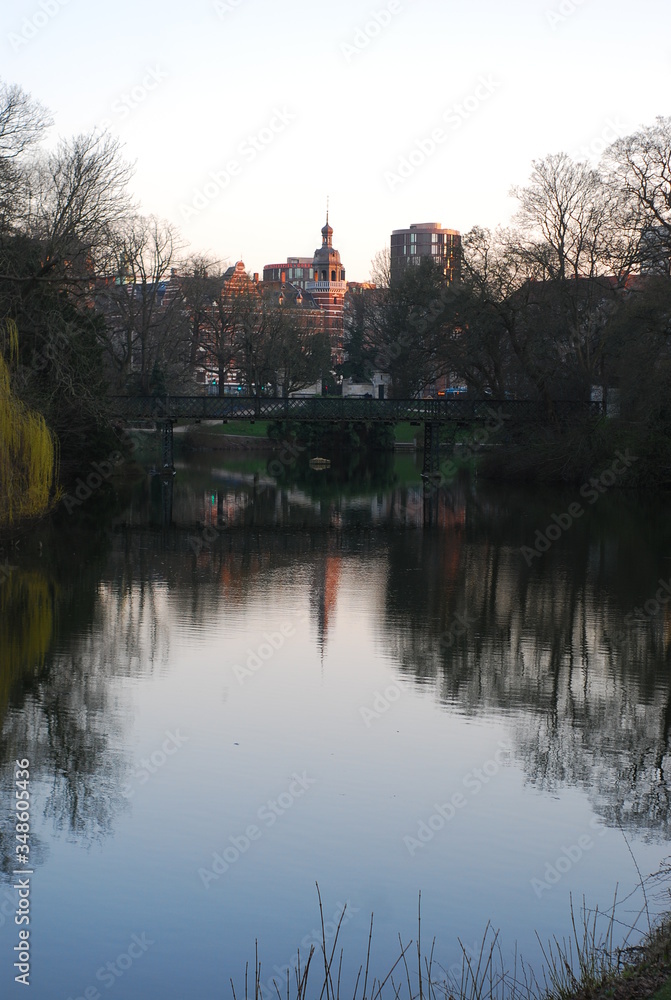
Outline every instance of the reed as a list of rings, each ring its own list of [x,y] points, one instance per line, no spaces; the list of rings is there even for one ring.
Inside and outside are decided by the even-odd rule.
[[[617,981],[636,982],[637,970],[647,967],[651,957],[661,952],[669,959],[671,951],[671,924],[667,921],[654,929],[650,924],[641,944],[629,944],[632,935],[642,936],[637,924],[644,913],[649,920],[648,899],[631,926],[619,920],[617,891],[611,908],[605,912],[588,909],[584,900],[577,913],[571,899],[571,932],[569,937],[540,943],[544,963],[537,974],[515,951],[511,966],[504,956],[498,932],[488,922],[477,954],[473,955],[461,942],[461,972],[456,975],[443,969],[435,960],[435,938],[426,951],[422,943],[421,894],[419,898],[416,940],[404,944],[399,935],[399,953],[391,967],[383,977],[373,976],[371,962],[373,919],[371,914],[365,957],[358,970],[354,989],[345,994],[342,988],[343,951],[338,946],[345,910],[340,916],[333,941],[329,944],[325,932],[321,894],[317,885],[321,926],[321,946],[311,948],[303,958],[298,954],[293,971],[282,981],[274,980],[274,993],[262,984],[262,968],[256,943],[254,966],[245,968],[243,992],[230,980],[233,1000],[387,1000],[497,1000],[584,1000],[615,995],[613,989]],[[644,998],[642,994],[633,991],[621,995]],[[658,962],[658,980],[665,972]]]

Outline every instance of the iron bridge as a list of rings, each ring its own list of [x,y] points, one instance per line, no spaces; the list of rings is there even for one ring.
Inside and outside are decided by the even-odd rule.
[[[424,475],[431,476],[437,471],[440,426],[446,424],[462,425],[481,424],[494,420],[498,422],[548,424],[549,418],[546,403],[537,400],[454,398],[426,399],[381,399],[337,396],[300,398],[268,397],[199,396],[112,396],[107,399],[109,410],[114,417],[124,421],[147,420],[155,421],[162,435],[164,468],[173,468],[173,424],[180,420],[220,420],[227,421],[284,420],[305,422],[324,421],[336,423],[365,421],[390,424],[407,421],[424,423]],[[602,402],[553,401],[554,417],[562,423],[578,416],[599,416],[602,412]]]

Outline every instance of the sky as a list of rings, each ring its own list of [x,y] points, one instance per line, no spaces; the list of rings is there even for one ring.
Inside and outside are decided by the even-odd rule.
[[[333,235],[349,280],[368,281],[373,255],[389,246],[391,230],[431,221],[464,233],[476,225],[494,228],[509,223],[517,207],[510,188],[527,183],[534,160],[561,150],[596,163],[603,148],[618,137],[671,113],[670,0],[461,0],[398,0],[279,3],[275,0],[115,0],[5,0],[0,15],[0,79],[18,84],[49,108],[55,122],[47,142],[106,127],[123,143],[123,155],[136,166],[131,189],[141,212],[176,224],[190,253],[201,252],[230,265],[241,258],[251,273],[292,256],[310,256],[320,244],[328,197]]]

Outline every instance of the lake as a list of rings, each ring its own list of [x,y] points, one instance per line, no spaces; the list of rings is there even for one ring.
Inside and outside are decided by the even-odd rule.
[[[1,770],[0,980],[4,996],[22,995],[13,964],[28,940],[33,1000],[215,998],[245,995],[245,964],[253,968],[257,946],[264,994],[321,940],[320,893],[327,944],[343,948],[341,994],[350,996],[374,916],[371,967],[382,978],[417,931],[420,900],[422,945],[444,969],[458,970],[462,949],[476,954],[489,921],[511,966],[515,949],[538,970],[541,940],[570,933],[571,905],[608,910],[617,888],[617,933],[648,926],[640,880],[658,871],[668,853],[671,702],[671,530],[667,497],[648,498],[607,488],[597,492],[513,487],[463,477],[425,497],[414,456],[385,456],[373,465],[316,471],[297,466],[277,481],[260,454],[197,457],[179,465],[175,477],[145,476],[122,488],[116,502],[97,494],[23,539],[0,576]],[[667,909],[666,883],[646,882],[649,915]],[[29,836],[15,839],[16,782],[20,801],[30,803]]]

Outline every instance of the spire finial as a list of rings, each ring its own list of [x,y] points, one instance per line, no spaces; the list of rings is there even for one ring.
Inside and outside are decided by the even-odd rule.
[[[329,221],[329,195],[327,195],[327,199],[326,220],[326,224],[328,227]]]

